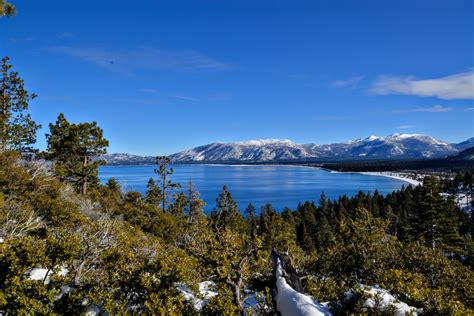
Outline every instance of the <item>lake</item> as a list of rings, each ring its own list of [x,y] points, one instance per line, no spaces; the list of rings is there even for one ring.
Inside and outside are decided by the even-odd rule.
[[[216,199],[223,186],[227,185],[242,212],[251,201],[258,210],[266,203],[271,203],[279,212],[286,206],[294,210],[299,202],[310,201],[318,201],[323,191],[328,198],[335,199],[344,194],[350,196],[354,195],[360,190],[365,192],[378,190],[383,195],[399,189],[408,183],[400,180],[379,176],[366,175],[353,173],[335,173],[317,168],[300,166],[278,165],[216,165],[194,164],[173,165],[174,173],[170,180],[181,184],[184,190],[191,179],[197,190],[201,193],[201,197],[206,203],[205,211],[209,212],[214,208]],[[146,189],[146,185],[150,177],[158,178],[154,172],[155,166],[101,166],[98,173],[103,184],[110,178],[115,178],[125,191],[137,191],[144,193]]]

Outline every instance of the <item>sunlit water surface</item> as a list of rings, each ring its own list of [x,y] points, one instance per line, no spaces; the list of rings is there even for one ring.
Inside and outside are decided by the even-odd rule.
[[[318,201],[323,191],[328,198],[335,199],[342,195],[354,196],[359,190],[372,193],[376,190],[383,195],[407,185],[404,181],[380,176],[374,176],[352,173],[334,173],[322,169],[310,167],[281,165],[215,165],[193,164],[173,165],[174,172],[170,180],[181,184],[183,189],[187,188],[188,181],[192,181],[206,203],[205,210],[210,212],[215,206],[216,197],[225,184],[243,211],[251,201],[259,210],[263,204],[270,203],[280,212],[285,207],[295,209],[299,202],[310,201]],[[147,183],[150,177],[158,178],[154,172],[155,166],[104,166],[99,169],[99,174],[102,184],[111,178],[115,178],[125,191],[138,191],[145,194]]]

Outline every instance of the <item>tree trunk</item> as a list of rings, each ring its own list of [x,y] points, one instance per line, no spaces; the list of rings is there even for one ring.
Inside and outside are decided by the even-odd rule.
[[[81,193],[82,195],[86,195],[87,193],[87,174],[85,168],[86,170],[87,164],[87,157],[88,156],[84,155],[83,166],[84,170],[82,187],[81,189]]]
[[[166,197],[167,199],[166,192],[166,174],[163,174],[162,182],[163,180],[162,189],[162,197],[163,195],[162,203],[162,207],[163,213],[166,209]],[[166,170],[165,171],[166,173]]]
[[[7,119],[8,121],[7,114],[7,73],[4,73],[3,76],[3,83],[2,81],[3,87],[2,104],[0,121],[1,125],[0,146],[0,150],[2,151],[6,149],[7,129]]]

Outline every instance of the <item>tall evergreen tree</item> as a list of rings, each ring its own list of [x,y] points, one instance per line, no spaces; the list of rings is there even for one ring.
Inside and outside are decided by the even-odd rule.
[[[173,182],[169,179],[174,172],[174,170],[172,167],[168,167],[171,162],[170,158],[166,156],[160,156],[155,159],[159,167],[153,171],[159,175],[162,197],[162,208],[165,212],[167,208],[167,201],[169,192],[180,188],[180,184]]]
[[[459,251],[459,247],[462,240],[459,234],[459,218],[456,213],[454,202],[450,199],[446,201],[441,195],[440,184],[436,177],[430,176],[424,179],[416,215],[415,228],[419,238],[423,239],[431,249],[440,248]]]
[[[99,157],[106,153],[106,148],[109,143],[103,136],[103,130],[98,126],[96,122],[88,123],[72,124],[68,122],[62,112],[58,117],[56,124],[50,124],[50,133],[47,134],[48,152],[48,157],[53,160],[55,167],[55,172],[64,180],[74,182],[82,195],[87,195],[88,185],[98,185],[98,167],[104,163]]]
[[[30,145],[36,142],[36,132],[41,126],[33,121],[30,115],[26,113],[29,107],[29,101],[35,98],[36,94],[29,94],[25,87],[24,82],[15,71],[11,71],[12,66],[8,62],[10,57],[4,57],[1,61],[0,102],[0,150],[12,149],[22,152],[31,151],[32,149]]]
[[[216,200],[216,207],[211,213],[211,221],[212,225],[215,230],[219,230],[228,228],[231,229],[239,229],[245,226],[244,219],[240,213],[237,204],[233,198],[231,193],[228,191],[227,186],[224,186],[222,192],[220,192],[218,197]]]
[[[249,227],[249,233],[251,238],[255,238],[255,237],[257,233],[257,219],[255,214],[255,210],[256,210],[253,204],[251,203],[250,202],[246,209],[247,219],[247,220]]]

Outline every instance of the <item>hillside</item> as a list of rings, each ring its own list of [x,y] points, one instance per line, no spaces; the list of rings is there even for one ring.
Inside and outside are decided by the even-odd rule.
[[[57,175],[58,169],[51,169],[41,161],[24,162],[18,153],[0,153],[0,314],[86,314],[90,315],[113,314],[239,315],[245,313],[293,315],[386,314],[406,313],[449,314],[472,314],[474,303],[472,288],[472,254],[468,246],[472,221],[456,207],[453,200],[441,198],[442,187],[459,187],[459,180],[472,178],[472,174],[465,174],[455,182],[440,183],[434,176],[426,178],[423,186],[409,186],[386,196],[361,192],[353,197],[344,196],[330,201],[321,195],[319,203],[303,202],[295,209],[278,213],[268,204],[258,214],[250,206],[245,217],[237,208],[231,193],[224,187],[216,200],[216,208],[211,214],[204,214],[198,192],[173,197],[165,210],[161,208],[160,196],[152,186],[146,196],[136,192],[122,192],[116,181],[111,180],[105,185],[91,182],[91,188],[86,195],[72,182]],[[433,221],[439,229],[431,234],[424,223]],[[436,248],[432,249],[432,240],[437,240]],[[430,217],[434,207],[437,217]]]
[[[324,168],[337,171],[353,171],[357,172],[372,171],[403,171],[410,170],[419,171],[423,170],[430,171],[449,171],[468,170],[474,168],[474,147],[463,150],[459,153],[446,158],[432,159],[399,160],[379,160],[369,161],[347,162],[327,163],[320,165]]]

